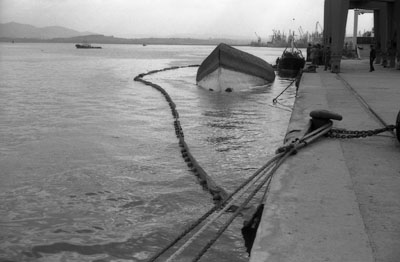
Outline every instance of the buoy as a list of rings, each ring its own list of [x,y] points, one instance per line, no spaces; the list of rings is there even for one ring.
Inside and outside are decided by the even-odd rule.
[[[399,142],[400,142],[400,110],[397,116],[396,125],[396,135]]]

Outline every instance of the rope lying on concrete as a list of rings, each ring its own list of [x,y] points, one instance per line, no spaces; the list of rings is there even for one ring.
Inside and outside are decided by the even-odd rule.
[[[142,73],[138,75],[134,78],[134,81],[142,82],[144,84],[152,87],[158,90],[164,96],[170,107],[172,115],[174,119],[174,126],[176,135],[179,141],[179,144],[181,148],[181,154],[187,165],[198,179],[199,183],[204,189],[209,191],[215,203],[219,205],[228,196],[227,192],[216,184],[212,179],[199,164],[191,153],[187,144],[184,139],[184,135],[183,130],[181,126],[179,118],[179,114],[176,109],[176,105],[173,101],[168,93],[160,86],[156,84],[149,81],[144,80],[143,77],[160,72],[171,70],[175,70],[181,68],[193,67],[197,67],[200,65],[190,65],[186,66],[178,66],[170,67],[158,70],[153,70],[146,73]]]

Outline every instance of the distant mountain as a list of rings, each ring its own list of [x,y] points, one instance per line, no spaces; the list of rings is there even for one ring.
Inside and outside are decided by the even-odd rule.
[[[161,45],[216,45],[222,42],[232,45],[248,45],[249,41],[245,40],[239,40],[224,38],[211,38],[205,39],[182,37],[160,38],[121,38],[112,36],[108,36],[86,32],[80,32],[60,26],[53,26],[40,28],[30,25],[12,22],[10,23],[0,24],[0,42],[14,42],[39,43],[43,42],[50,43],[82,43],[105,44],[120,44]]]
[[[94,35],[86,35],[82,36],[79,36],[63,38],[41,39],[37,38],[20,38],[0,37],[0,42],[31,43],[80,43],[103,44],[128,44],[151,45],[216,45],[222,42],[231,45],[249,45],[249,41],[229,39],[223,39],[213,38],[205,39],[183,38],[137,38],[131,39],[112,37],[114,36]]]
[[[131,39],[100,35],[88,35],[84,36],[79,36],[67,38],[56,38],[48,40],[47,42],[64,43],[85,43],[108,44],[133,44],[160,45],[216,45],[222,42],[232,45],[244,45],[248,44],[248,41],[244,41],[229,39],[205,39],[183,38],[137,38]]]
[[[93,34],[89,32],[78,32],[78,31],[59,26],[55,26],[43,27],[41,28],[26,24],[22,24],[13,22],[8,23],[0,24],[0,37],[5,38],[28,38],[43,39],[62,38],[66,38],[84,35]]]

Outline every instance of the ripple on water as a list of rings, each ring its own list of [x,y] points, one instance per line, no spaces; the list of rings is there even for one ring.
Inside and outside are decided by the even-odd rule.
[[[178,64],[199,64],[213,47],[189,46],[157,46],[107,45],[101,50],[80,51],[69,44],[41,44],[0,45],[2,56],[1,62],[0,131],[0,190],[0,258],[18,261],[143,261],[174,238],[184,226],[194,221],[211,207],[212,201],[209,193],[203,190],[182,159],[173,127],[171,112],[163,96],[158,91],[131,80],[139,73]],[[272,105],[272,99],[288,85],[288,80],[277,79],[274,84],[239,93],[217,94],[197,87],[195,83],[196,68],[186,68],[153,75],[148,78],[165,88],[176,104],[185,138],[193,154],[201,165],[223,189],[231,191],[257,168],[282,140],[290,113],[286,111],[293,101],[294,91],[290,90],[283,95],[279,105]],[[240,234],[241,222],[239,218],[206,256],[205,261],[248,261]],[[182,255],[184,260],[198,251],[197,244]],[[215,228],[199,239],[204,243]],[[260,55],[260,49],[249,49]],[[270,56],[277,54],[274,48]]]

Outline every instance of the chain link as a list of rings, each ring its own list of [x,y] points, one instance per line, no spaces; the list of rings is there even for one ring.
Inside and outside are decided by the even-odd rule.
[[[369,136],[373,136],[384,132],[390,131],[394,131],[397,127],[394,125],[389,125],[385,127],[377,129],[369,130],[361,130],[363,131],[355,130],[335,129],[331,129],[326,135],[327,137],[334,138],[344,139],[357,138],[364,138]]]

